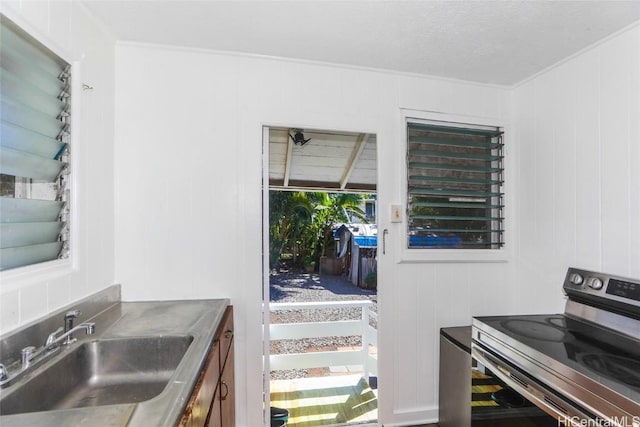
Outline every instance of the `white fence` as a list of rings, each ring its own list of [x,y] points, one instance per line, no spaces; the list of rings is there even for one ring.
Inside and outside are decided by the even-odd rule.
[[[280,354],[270,354],[270,370],[302,369],[306,368],[359,365],[363,367],[363,373],[364,377],[377,376],[377,355],[369,353],[369,345],[377,346],[377,330],[370,325],[370,319],[377,321],[377,314],[372,311],[373,301],[334,301],[330,302],[270,303],[270,311],[331,309],[342,308],[361,308],[361,319],[319,322],[269,324],[270,340],[296,339],[341,336],[355,336],[360,335],[362,344],[359,350]]]

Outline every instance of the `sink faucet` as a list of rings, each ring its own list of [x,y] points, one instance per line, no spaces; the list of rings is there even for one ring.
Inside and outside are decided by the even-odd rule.
[[[21,367],[24,372],[30,365],[32,360],[38,357],[44,353],[46,355],[57,349],[61,340],[63,345],[68,345],[78,340],[71,335],[80,330],[84,329],[87,335],[92,335],[95,331],[95,322],[89,322],[85,323],[81,323],[58,337],[54,336],[62,330],[62,327],[50,334],[45,343],[44,346],[37,350],[34,346],[27,346],[21,350]]]
[[[5,365],[0,363],[0,388],[6,387],[28,370],[31,365],[46,359],[51,356],[59,349],[59,344],[68,345],[78,340],[72,336],[78,331],[84,330],[87,335],[92,335],[95,331],[95,322],[86,322],[73,326],[74,320],[82,313],[78,310],[73,310],[66,313],[64,319],[64,327],[60,327],[49,334],[43,346],[37,349],[33,346],[27,346],[21,350],[21,360],[20,367],[9,372]],[[64,331],[62,335],[58,336],[56,335]]]

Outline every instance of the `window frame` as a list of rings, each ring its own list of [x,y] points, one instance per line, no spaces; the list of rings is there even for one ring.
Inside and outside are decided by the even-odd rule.
[[[510,190],[513,180],[510,170],[509,124],[503,119],[486,118],[402,109],[401,114],[400,138],[402,149],[402,165],[400,169],[402,176],[402,221],[397,224],[398,236],[396,242],[397,256],[396,263],[447,262],[508,262],[511,258],[512,237],[511,226],[513,217],[512,208],[513,203]],[[503,172],[504,182],[502,187],[504,207],[503,232],[503,247],[494,249],[435,248],[409,248],[407,243],[409,230],[408,223],[408,148],[407,127],[410,122],[420,123],[434,121],[462,125],[489,126],[502,128],[503,156]]]
[[[80,78],[81,65],[79,61],[72,60],[73,55],[20,16],[7,9],[0,12],[33,39],[69,65],[70,81],[70,104],[72,111],[71,130],[69,138],[69,168],[67,179],[70,195],[68,205],[68,257],[55,259],[0,271],[0,286],[4,292],[18,289],[25,284],[58,279],[79,270],[79,266],[77,254],[78,240],[77,232],[78,226],[78,188],[77,171],[79,154],[78,149],[79,138],[80,96],[82,85]]]

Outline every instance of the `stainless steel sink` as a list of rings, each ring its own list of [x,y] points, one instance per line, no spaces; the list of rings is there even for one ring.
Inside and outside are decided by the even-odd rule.
[[[0,401],[0,415],[6,415],[53,410],[145,402],[157,396],[165,389],[193,340],[193,336],[156,336],[152,337],[100,339],[83,343],[58,358],[45,369],[22,384],[17,384],[3,391]]]
[[[229,299],[169,301],[148,301],[120,302],[120,288],[115,285],[49,314],[41,319],[0,336],[0,364],[4,365],[8,376],[0,390],[0,427],[39,427],[79,425],[135,427],[172,427],[178,424],[205,364],[216,332],[230,303]],[[63,323],[68,313],[78,309],[82,314],[76,321],[95,323],[95,330],[93,335],[76,334],[77,342],[66,345],[59,343],[58,349],[49,354],[36,354],[22,371],[23,350],[31,345],[42,351],[42,345]]]

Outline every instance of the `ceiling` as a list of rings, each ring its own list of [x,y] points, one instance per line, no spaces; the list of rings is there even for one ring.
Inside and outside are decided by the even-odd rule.
[[[200,0],[81,0],[88,8],[119,40],[235,52],[412,73],[507,86],[512,86],[640,19],[640,1],[463,0],[427,0],[415,1],[393,0],[292,0],[226,1]],[[302,146],[295,144],[289,135],[295,135],[295,129],[271,128],[269,140],[269,182],[272,189],[374,192],[376,187],[376,135],[303,129],[304,138],[311,140]]]
[[[376,192],[376,135],[369,134],[303,129],[269,128],[269,183],[271,189],[316,191]],[[301,132],[306,142],[301,145],[294,143],[294,138],[297,132]]]
[[[640,1],[546,1],[430,0],[414,1],[392,0],[363,0],[235,1],[83,0],[90,11],[111,30],[119,40],[162,44],[308,60],[421,74],[508,86],[514,85],[576,52],[640,19]]]

